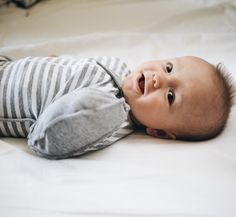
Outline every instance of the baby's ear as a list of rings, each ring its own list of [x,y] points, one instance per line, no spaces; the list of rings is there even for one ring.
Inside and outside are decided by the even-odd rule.
[[[146,128],[146,132],[147,134],[152,136],[155,137],[162,139],[171,139],[175,140],[176,138],[176,137],[172,132],[164,130],[150,128]]]

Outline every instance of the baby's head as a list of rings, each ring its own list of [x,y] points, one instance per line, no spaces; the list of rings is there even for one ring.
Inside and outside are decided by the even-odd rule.
[[[233,103],[233,83],[228,74],[221,69],[222,65],[215,66],[197,57],[186,56],[172,59],[146,62],[141,65],[123,81],[122,88],[126,100],[131,108],[131,114],[135,122],[146,129],[146,132],[150,135],[161,138],[192,140],[204,140],[212,138],[216,136],[223,130],[229,115],[231,107]]]

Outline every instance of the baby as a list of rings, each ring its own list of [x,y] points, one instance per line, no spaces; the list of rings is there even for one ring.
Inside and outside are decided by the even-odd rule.
[[[118,58],[104,57],[87,58],[78,60],[70,57],[29,57],[14,61],[4,57],[0,57],[0,136],[28,137],[28,146],[36,153],[41,156],[52,159],[57,159],[77,156],[106,147],[137,129],[144,129],[149,135],[160,138],[169,139],[196,140],[205,140],[215,137],[223,130],[229,115],[233,100],[233,82],[222,64],[215,66],[197,57],[189,56],[171,59],[147,62],[140,65],[132,74],[125,63],[121,62]]]
[[[158,61],[153,61],[147,62],[138,67],[133,74],[131,74],[125,78],[122,87],[126,100],[130,106],[132,114],[137,123],[144,128],[149,135],[161,138],[189,140],[204,140],[212,138],[219,134],[223,129],[226,123],[233,101],[233,82],[222,63],[216,67],[202,59],[195,57],[187,56],[183,57]]]

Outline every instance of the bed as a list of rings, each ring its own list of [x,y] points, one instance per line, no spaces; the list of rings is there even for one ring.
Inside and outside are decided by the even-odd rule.
[[[136,132],[105,149],[76,158],[63,160],[48,160],[35,156],[29,149],[25,139],[7,138],[0,138],[0,216],[5,217],[45,216],[56,217],[82,216],[95,217],[105,216],[110,217],[129,216],[146,217],[150,216],[181,217],[236,217],[236,143],[236,111],[233,107],[226,130],[218,137],[212,140],[201,142],[189,142],[155,139],[140,132]],[[104,0],[98,1],[62,1],[43,1],[34,6],[29,12],[29,16],[25,17],[25,11],[18,9],[13,6],[0,8],[0,53],[14,58],[18,58],[30,55],[36,56],[52,54],[62,55],[67,54],[80,58],[95,56],[117,56],[126,62],[132,70],[140,63],[146,60],[172,57],[186,55],[193,55],[201,57],[213,63],[224,62],[236,80],[236,1],[202,0],[157,1],[121,0],[108,1]]]

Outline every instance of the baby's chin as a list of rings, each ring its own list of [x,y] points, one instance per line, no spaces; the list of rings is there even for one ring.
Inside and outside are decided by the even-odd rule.
[[[131,91],[133,87],[132,77],[130,73],[123,81],[122,84],[122,88],[121,86],[124,95],[126,99],[127,97],[128,99],[129,91]]]

